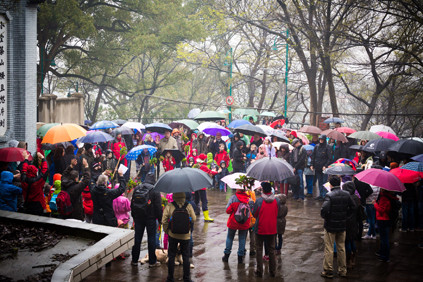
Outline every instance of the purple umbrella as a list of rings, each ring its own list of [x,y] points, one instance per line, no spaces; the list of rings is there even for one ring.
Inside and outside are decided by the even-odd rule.
[[[419,162],[423,162],[423,154],[421,154],[416,156],[415,156],[410,159],[412,159]]]
[[[150,134],[154,141],[156,138],[156,136],[160,136],[160,139],[164,138],[164,135],[158,134],[160,133],[153,132],[151,133],[144,134],[144,135],[142,139],[144,141],[145,141],[146,135],[149,134]]]
[[[217,133],[219,133],[223,136],[227,136],[231,134],[231,132],[227,129],[221,126],[216,124],[216,125],[211,126],[204,129],[203,132],[210,135],[215,136],[216,136]]]
[[[384,189],[389,191],[402,192],[406,190],[403,184],[398,177],[391,173],[383,170],[371,168],[363,171],[355,175],[356,178],[361,181]]]

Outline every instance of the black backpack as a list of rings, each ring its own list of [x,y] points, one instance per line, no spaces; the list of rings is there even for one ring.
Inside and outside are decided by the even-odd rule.
[[[248,204],[249,203],[240,203],[234,215],[235,220],[240,224],[244,224],[249,219],[250,215],[250,208]]]
[[[132,196],[131,205],[131,211],[132,215],[142,216],[146,216],[148,207],[151,203],[149,194],[150,192],[154,187],[153,185],[146,183],[136,187]]]
[[[393,229],[394,231],[397,226],[398,221],[399,213],[400,210],[402,205],[400,201],[396,198],[389,198],[390,203],[389,218],[392,224],[392,231]]]
[[[170,231],[174,234],[186,234],[190,232],[191,228],[191,217],[190,217],[188,212],[187,207],[189,203],[187,202],[181,207],[180,207],[174,202],[172,202],[175,208],[169,221],[169,225]]]

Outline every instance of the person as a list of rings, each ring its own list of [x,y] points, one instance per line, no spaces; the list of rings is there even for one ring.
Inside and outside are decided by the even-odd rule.
[[[286,204],[287,198],[288,197],[284,194],[279,194],[275,197],[279,199],[279,207],[277,219],[277,236],[276,240],[275,245],[276,254],[280,256],[281,252],[283,241],[283,235],[285,231],[286,225],[286,217],[288,212],[288,208]]]
[[[0,210],[12,211],[16,212],[17,210],[17,199],[22,193],[22,188],[16,186],[12,184],[13,182],[14,177],[12,172],[6,171],[2,171],[1,173],[0,188]]]
[[[199,214],[199,206],[200,198],[202,203],[202,208],[205,222],[212,222],[215,220],[211,218],[210,219],[209,215],[207,195],[207,187],[204,188],[200,190],[196,191],[195,192],[195,203],[197,207],[197,214]],[[221,168],[217,171],[210,170],[207,166],[206,161],[206,155],[202,154],[198,157],[198,162],[200,166],[200,169],[207,173],[207,174],[213,178],[216,175],[220,172],[221,172]]]
[[[83,171],[83,175],[81,181],[79,181],[79,173],[75,170],[77,166],[77,160],[73,159],[70,166],[65,169],[62,176],[62,181],[61,186],[63,191],[65,191],[69,194],[73,209],[71,214],[69,216],[65,216],[65,218],[71,218],[83,221],[85,217],[83,208],[81,192],[90,184],[91,177],[90,170],[87,159],[83,158],[82,161]]]
[[[207,166],[209,169],[217,171],[218,165],[218,163],[213,159],[213,155],[210,151],[208,154],[207,152],[207,162],[206,160]]]
[[[190,274],[189,246],[190,242],[191,233],[191,229],[189,228],[187,233],[183,234],[176,234],[172,232],[172,228],[170,226],[170,221],[174,212],[176,208],[175,205],[176,205],[180,208],[186,207],[191,222],[195,222],[196,218],[193,208],[190,203],[186,203],[185,193],[173,193],[173,199],[174,203],[166,205],[163,214],[162,223],[164,232],[169,235],[168,260],[168,275],[166,281],[170,282],[174,282],[174,272],[175,258],[177,251],[178,243],[182,254],[183,262],[183,281],[186,282],[191,281]],[[172,222],[172,225],[177,225],[179,222]]]
[[[253,117],[251,115],[249,118],[249,122],[253,125],[255,125],[255,122]]]
[[[335,124],[335,128],[340,128],[342,126],[340,122],[336,122]]]
[[[346,144],[339,140],[336,140],[336,142],[333,146],[333,160],[335,161],[341,158],[347,158],[348,156]]]
[[[54,164],[54,169],[55,173],[57,173],[62,174],[65,168],[66,168],[66,164],[64,156],[65,156],[65,150],[62,146],[58,146],[54,151],[52,160]]]
[[[220,144],[223,144],[225,152],[227,150],[226,146],[226,142],[221,138],[222,136],[223,135],[219,132],[217,132],[215,137],[213,141],[210,142],[209,147],[209,152],[211,152],[215,157],[218,152],[219,152],[219,148]]]
[[[255,133],[253,136],[253,141],[249,144],[252,145],[250,144],[255,144],[257,147],[258,149],[263,143],[263,141],[259,134]]]
[[[330,147],[327,144],[326,135],[319,135],[319,144],[315,146],[312,156],[312,164],[309,168],[315,173],[313,186],[318,180],[319,184],[319,196],[316,198],[323,200],[326,194],[326,190],[322,185],[327,182],[327,175],[322,172],[330,165],[332,159]]]
[[[217,164],[221,164],[221,161],[224,161],[226,164],[226,168],[227,166],[228,168],[230,159],[228,154],[226,150],[225,151],[225,146],[223,144],[219,144],[219,152],[216,154],[214,159]]]
[[[338,272],[341,277],[346,277],[347,273],[345,248],[346,228],[346,222],[352,211],[355,207],[355,204],[348,192],[340,189],[341,180],[339,176],[331,175],[329,181],[331,191],[325,195],[324,201],[321,210],[321,216],[324,220],[324,249],[323,272],[321,272],[321,276],[327,278],[333,278],[334,276],[333,266],[334,248],[334,243],[336,243],[337,252]]]
[[[175,159],[171,154],[169,151],[167,151],[165,157],[163,161],[162,160],[163,167],[165,171],[166,172],[174,169],[176,163]]]
[[[250,213],[248,210],[248,218],[245,222],[241,223],[236,220],[235,215],[241,203],[245,204],[249,211],[250,209],[249,205],[250,199],[245,190],[244,189],[236,190],[236,194],[231,197],[226,207],[226,212],[229,216],[227,223],[228,230],[227,234],[226,243],[226,247],[224,251],[224,255],[221,260],[224,262],[228,262],[229,257],[231,253],[233,243],[236,232],[238,229],[238,239],[239,243],[238,252],[238,264],[242,264],[244,259],[245,253],[245,248],[247,233],[250,226]]]
[[[148,172],[148,170],[150,159],[150,154],[147,148],[145,148],[138,156],[136,160],[136,163],[140,166],[139,175],[140,173],[141,182],[144,182],[146,176]]]
[[[372,189],[373,193],[369,195],[369,196],[365,198],[365,205],[367,218],[367,222],[369,226],[368,228],[368,232],[361,238],[364,239],[376,239],[376,212],[375,208],[373,204],[373,201],[377,200],[378,197],[380,192],[380,188],[378,186],[370,185]]]
[[[238,141],[236,144],[236,148],[233,153],[233,160],[232,164],[233,170],[234,173],[239,172],[245,172],[245,166],[244,164],[246,160],[246,157],[242,150],[243,150],[244,143],[242,141]]]
[[[294,173],[299,179],[299,183],[293,186],[293,200],[304,201],[304,191],[303,172],[306,165],[307,157],[307,152],[303,147],[301,141],[296,138],[292,141],[292,145],[294,148],[290,155],[290,159],[289,163],[292,165]]]
[[[226,163],[223,159],[220,163],[220,167],[221,171],[216,175],[216,180],[218,184],[219,188],[219,189],[222,193],[225,189],[225,184],[221,179],[226,176],[229,175],[229,172],[227,168]]]
[[[261,145],[264,145],[267,155],[273,158],[274,157],[276,157],[276,151],[271,142],[271,141],[270,137],[266,137],[264,140],[264,143]]]
[[[65,161],[65,165],[64,169],[70,165],[71,161],[71,160],[75,158],[75,153],[74,155],[75,147],[73,145],[69,145],[65,150],[64,161]]]
[[[245,169],[248,168],[249,165],[255,161],[256,157],[258,152],[257,153],[257,148],[255,144],[254,144],[250,146],[250,150],[246,155]]]
[[[253,215],[252,212],[252,208],[250,211],[250,225],[248,230],[248,234],[250,237],[250,256],[252,256],[256,255],[256,239],[254,227],[256,222],[256,220]],[[256,199],[256,195],[254,191],[252,190],[247,190],[246,192],[250,200],[253,207],[255,207],[254,206]]]
[[[162,152],[167,149],[178,149],[178,146],[175,138],[171,136],[171,132],[168,130],[166,130],[165,133],[164,138],[160,139],[160,141],[158,145],[160,152]]]
[[[351,268],[355,265],[355,261],[357,249],[356,250],[355,240],[357,236],[358,232],[358,221],[362,219],[361,211],[363,211],[361,205],[360,200],[355,193],[356,189],[353,181],[347,181],[342,185],[342,189],[349,192],[350,196],[355,204],[355,208],[351,212],[351,216],[347,218],[346,227],[346,237],[345,241],[346,257],[347,269]]]
[[[379,194],[379,198],[373,202],[374,207],[376,211],[376,219],[377,225],[379,229],[380,239],[380,249],[376,254],[381,262],[390,262],[390,251],[389,236],[391,229],[392,225],[391,210],[392,208],[391,201],[397,201],[397,198],[391,192],[381,188]]]
[[[179,129],[175,128],[172,131],[172,136],[176,141],[177,145],[177,149],[183,153],[184,151],[184,142],[181,136]]]
[[[116,158],[115,158],[112,150],[108,149],[107,148],[105,155],[106,153],[106,158],[102,166],[105,170],[109,170],[113,172],[115,170],[117,163],[117,162]]]
[[[118,197],[113,200],[113,210],[115,214],[117,221],[118,227],[124,228],[128,228],[128,226],[130,218],[129,212],[131,211],[130,204],[131,204],[130,200],[126,197],[124,193]],[[117,185],[118,187],[118,183],[115,187],[115,191]]]
[[[312,197],[313,193],[313,188],[314,172],[310,169],[311,163],[311,156],[314,149],[313,145],[309,147],[305,147],[306,149],[306,165],[304,169],[304,173],[306,181],[307,191],[306,197]]]
[[[262,278],[263,272],[263,245],[264,243],[268,246],[269,260],[269,272],[271,277],[275,277],[276,266],[275,249],[275,245],[277,230],[277,218],[279,207],[279,200],[275,198],[274,194],[272,192],[271,184],[267,182],[262,182],[263,192],[261,198],[257,199],[254,205],[253,211],[253,215],[256,219],[256,223],[254,229],[256,233],[256,248],[257,270],[255,271],[255,275]]]
[[[88,185],[82,192],[81,194],[82,198],[82,202],[84,210],[85,220],[85,222],[90,223],[92,223],[93,218],[93,214],[94,210],[93,203],[91,195],[90,187]]]
[[[415,202],[417,198],[417,193],[416,188],[414,183],[406,183],[404,185],[406,189],[402,194],[401,196],[402,202],[402,225],[400,230],[401,232],[414,231],[415,225]]]
[[[134,240],[134,245],[132,249],[132,265],[137,267],[140,254],[141,244],[145,228],[147,232],[149,267],[154,267],[160,265],[155,254],[156,244],[156,221],[161,222],[163,213],[162,206],[161,194],[153,189],[155,182],[155,177],[154,173],[148,173],[144,183],[136,188],[135,189],[131,204],[131,212],[134,222],[135,231]],[[137,189],[139,190],[140,198],[135,197]],[[146,192],[141,193],[142,189]]]
[[[194,140],[193,139],[192,145],[193,149],[196,149],[198,155],[203,154],[207,154],[207,141],[204,133],[200,131],[199,133],[198,131],[198,138]]]
[[[239,133],[236,132],[233,136],[229,135],[230,137],[230,143],[228,144],[229,150],[229,154],[230,158],[233,158],[233,151],[234,151],[236,147],[236,144],[239,140],[240,142],[240,137]],[[245,147],[245,144],[244,145]]]
[[[257,152],[256,160],[257,160],[268,157],[268,154],[264,144],[261,144],[258,149],[258,154]],[[256,144],[252,144],[251,146],[252,146]]]

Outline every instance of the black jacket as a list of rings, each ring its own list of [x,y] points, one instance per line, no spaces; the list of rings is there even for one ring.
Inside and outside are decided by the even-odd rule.
[[[224,150],[227,151],[226,142],[221,139],[219,140],[213,139],[215,140],[210,140],[209,148],[209,152],[212,152],[214,158],[214,156],[220,151],[219,147],[221,143],[222,144],[224,145]]]
[[[90,190],[93,203],[93,223],[108,226],[117,227],[117,220],[113,208],[113,200],[120,196],[125,192],[126,184],[123,175],[121,178],[120,175],[118,179],[120,186],[116,189],[108,189],[105,185],[97,186]]]
[[[90,168],[84,168],[82,178],[80,182],[76,182],[73,178],[72,180],[69,175],[73,168],[69,166],[63,173],[62,178],[62,189],[68,193],[70,197],[73,209],[72,213],[66,218],[72,218],[80,220],[84,220],[85,217],[82,202],[81,192],[90,184]]]
[[[337,148],[336,144],[333,148],[333,161],[335,161],[341,158],[347,158],[348,156],[346,145],[343,143],[341,143]]]
[[[234,170],[234,172],[238,172],[243,171],[244,167],[244,161],[243,156],[244,158],[242,151],[240,147],[243,146],[244,143],[242,141],[238,141],[235,145],[236,147],[233,153],[233,161],[232,165]]]
[[[350,196],[354,202],[356,206],[351,212],[351,217],[350,215],[347,219],[346,226],[346,240],[347,240],[351,241],[356,239],[358,232],[358,224],[361,217],[360,214],[360,209],[362,208],[360,203],[360,199],[355,194],[355,187],[354,182],[350,181],[349,181],[345,183],[344,184],[342,188],[342,189],[350,194]]]
[[[147,216],[141,215],[137,215],[132,209],[132,216],[137,220],[144,220],[146,219],[151,220],[155,220],[157,219],[160,223],[162,220],[163,212],[161,196],[160,192],[155,191],[157,190],[153,190],[155,181],[153,176],[150,174],[148,174],[143,184],[142,185],[148,186],[146,187],[150,189],[149,195],[149,199],[151,203],[151,204],[148,205],[147,210]]]
[[[304,170],[307,160],[307,153],[305,149],[301,146],[294,148],[290,155],[290,159],[289,162],[292,166],[294,168],[297,170]],[[296,151],[298,151],[297,160],[295,163],[294,158]]]
[[[356,207],[355,203],[353,201],[348,192],[341,190],[339,186],[332,188],[331,192],[327,193],[324,200],[321,210],[321,217],[324,218],[324,228],[329,232],[334,233],[346,231],[346,223],[347,219],[352,213]]]
[[[324,167],[328,167],[332,162],[332,153],[331,148],[327,145],[326,141],[323,143],[319,143],[319,144],[315,146],[312,156],[312,166],[313,166],[315,170],[321,171]]]

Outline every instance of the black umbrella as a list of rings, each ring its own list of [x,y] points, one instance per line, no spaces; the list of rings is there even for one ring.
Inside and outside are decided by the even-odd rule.
[[[168,125],[163,123],[150,123],[152,124],[147,124],[145,127],[145,129],[152,132],[163,133],[163,134],[167,131],[172,132],[172,128]]]
[[[423,143],[415,140],[407,139],[403,139],[398,141],[397,141],[391,145],[388,149],[388,151],[393,151],[399,153],[411,155],[415,156],[423,153]]]
[[[67,148],[67,147],[72,146],[74,145],[70,142],[60,142],[62,143],[51,144],[47,143],[43,143],[41,147],[42,150],[53,150],[59,147]]]
[[[384,138],[380,138],[382,139],[375,139],[370,141],[364,146],[362,150],[368,152],[372,153],[377,152],[384,151],[388,151],[389,147],[394,143],[397,141],[393,141],[395,140]]]
[[[156,191],[167,193],[190,192],[196,191],[205,188],[212,186],[212,180],[207,173],[199,169],[186,167],[184,168],[177,168],[173,170],[169,171],[165,173],[159,178],[154,187]]]
[[[274,137],[276,137],[278,140],[279,141],[290,143],[290,141],[282,131],[278,130],[274,130],[272,134],[269,136]]]
[[[118,124],[118,125],[122,125],[128,121],[121,119],[117,119],[112,121]]]
[[[180,150],[176,149],[165,149],[162,153],[163,157],[164,156],[168,153],[166,152],[170,152],[173,157],[175,158],[175,162],[178,163],[182,161],[185,157],[185,156]]]
[[[260,127],[250,124],[245,124],[234,129],[234,132],[239,132],[248,135],[252,135],[257,134],[261,136],[262,137],[266,137],[267,135]]]
[[[350,150],[361,151],[363,150],[363,146],[359,145],[353,145],[349,147]]]
[[[356,172],[349,166],[345,164],[335,164],[330,166],[326,169],[325,169],[323,173],[325,174],[332,175],[354,175]]]
[[[260,181],[276,181],[280,182],[290,177],[294,176],[293,167],[287,162],[281,159],[277,158],[263,158],[251,164],[248,168],[246,174],[247,176],[252,177]]]
[[[121,127],[113,129],[112,132],[113,136],[116,136],[117,134],[126,135],[133,135],[134,133],[134,131],[130,128],[123,126],[121,126]]]

